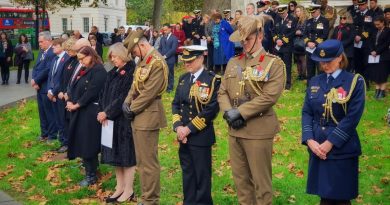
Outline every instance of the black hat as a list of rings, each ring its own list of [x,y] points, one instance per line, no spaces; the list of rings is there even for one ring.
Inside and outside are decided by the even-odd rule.
[[[328,62],[338,57],[343,53],[344,49],[342,44],[341,41],[332,39],[331,40],[327,40],[318,45],[311,57],[312,60],[320,62]]]
[[[199,56],[203,56],[205,50],[206,52],[207,48],[208,47],[196,45],[192,45],[190,46],[184,46],[180,48],[183,48],[183,53],[181,57],[181,60],[184,61],[191,61],[195,59]]]
[[[357,4],[360,5],[366,4],[367,2],[367,0],[357,0]]]
[[[257,8],[261,8],[265,6],[266,5],[268,5],[266,3],[262,1],[258,1],[257,3],[256,1]]]
[[[283,12],[287,11],[288,7],[288,5],[284,4],[283,5],[279,5],[277,8],[277,12],[280,13],[285,13]]]

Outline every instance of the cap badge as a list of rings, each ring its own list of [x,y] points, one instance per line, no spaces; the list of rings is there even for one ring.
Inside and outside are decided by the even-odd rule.
[[[319,55],[322,57],[325,57],[326,54],[324,50],[321,50]]]
[[[188,50],[183,50],[183,54],[185,55],[189,55],[190,54]]]
[[[138,43],[139,39],[140,38],[134,38],[134,43]]]

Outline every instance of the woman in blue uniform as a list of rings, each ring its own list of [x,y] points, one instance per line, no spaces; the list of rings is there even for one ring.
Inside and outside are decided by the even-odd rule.
[[[311,58],[315,61],[319,62],[320,66],[324,73],[313,77],[308,87],[302,112],[302,143],[308,147],[309,155],[308,177],[307,184],[307,193],[321,196],[321,205],[346,205],[351,204],[350,200],[358,197],[358,158],[361,153],[361,148],[359,138],[356,129],[362,115],[364,109],[365,99],[365,85],[364,80],[359,74],[355,75],[344,70],[348,65],[348,61],[341,42],[337,40],[328,40],[318,45]]]

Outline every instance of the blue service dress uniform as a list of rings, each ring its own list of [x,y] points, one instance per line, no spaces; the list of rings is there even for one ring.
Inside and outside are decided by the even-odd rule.
[[[221,78],[211,71],[203,70],[194,83],[190,83],[191,74],[187,73],[181,76],[176,90],[175,97],[172,103],[173,125],[174,131],[179,126],[188,126],[191,132],[187,138],[188,140],[186,144],[180,143],[179,154],[180,162],[183,173],[183,183],[184,205],[201,204],[213,204],[211,194],[211,147],[215,142],[215,135],[213,122],[219,111],[219,106],[217,100],[217,94],[220,86]]]
[[[341,200],[348,200],[356,198],[358,194],[358,156],[361,155],[361,146],[356,128],[363,113],[365,101],[365,85],[363,77],[339,69],[332,74],[333,80],[328,78],[329,75],[324,73],[312,78],[308,87],[302,112],[302,144],[307,144],[307,140],[311,139],[316,141],[320,144],[327,140],[333,144],[333,147],[327,155],[327,159],[323,160],[318,157],[308,148],[309,154],[309,159],[307,189],[307,193],[318,195],[322,198]]]

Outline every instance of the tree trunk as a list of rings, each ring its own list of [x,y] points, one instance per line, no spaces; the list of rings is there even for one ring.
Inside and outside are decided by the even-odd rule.
[[[210,13],[211,10],[214,9],[219,9],[219,10],[222,14],[222,11],[226,9],[230,9],[231,7],[231,0],[204,0],[202,11],[203,14]]]
[[[153,15],[152,20],[152,24],[154,27],[155,28],[160,28],[161,15],[162,9],[163,0],[154,0]]]

